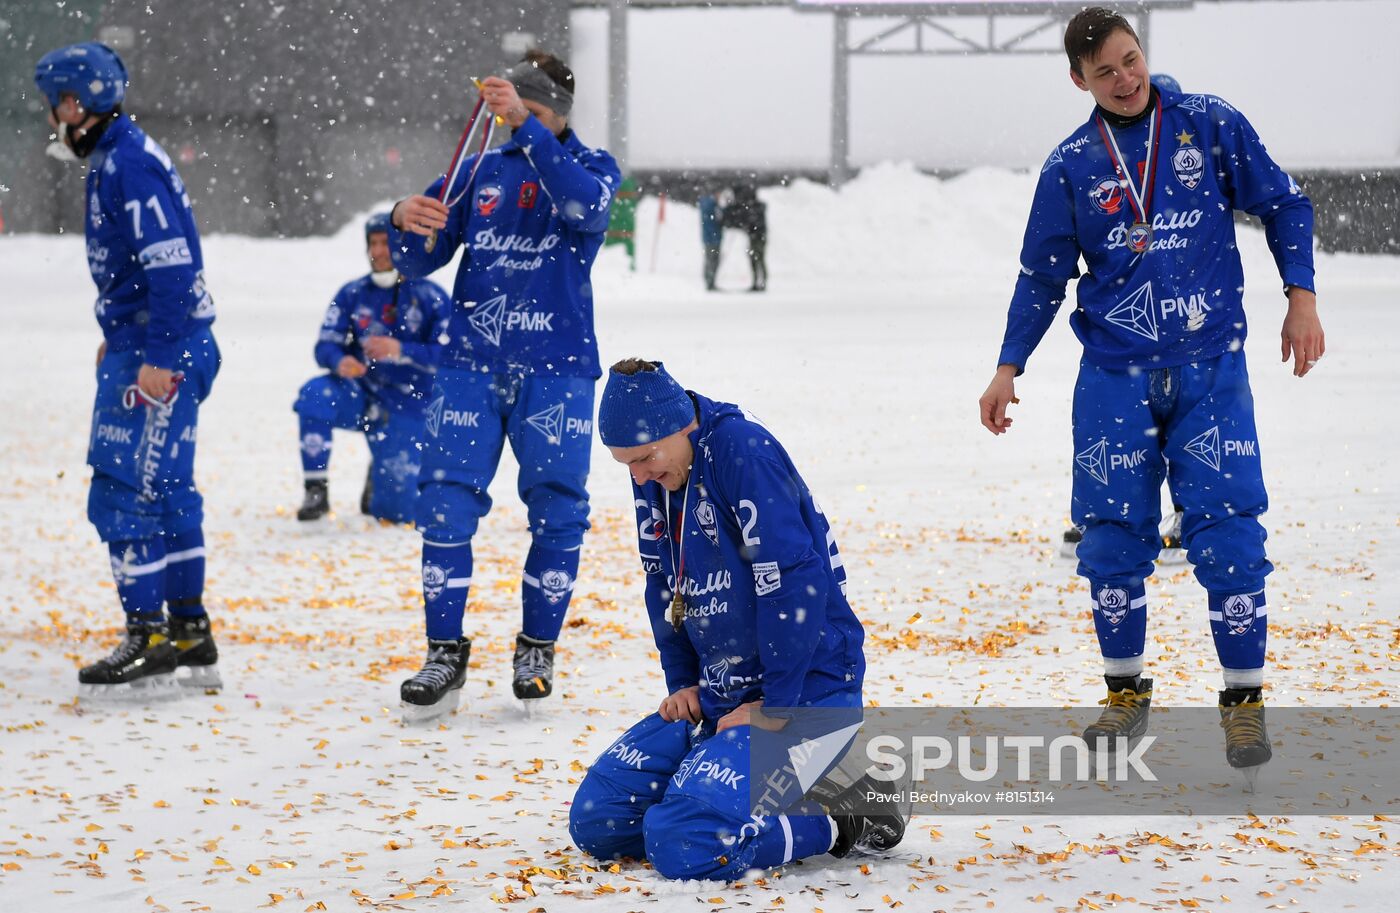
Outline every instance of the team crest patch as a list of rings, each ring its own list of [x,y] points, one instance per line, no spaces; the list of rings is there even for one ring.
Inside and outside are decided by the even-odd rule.
[[[552,605],[557,605],[566,597],[572,588],[573,582],[571,575],[566,571],[558,569],[549,569],[540,576],[540,587],[547,601]]]
[[[1098,608],[1107,623],[1112,626],[1117,626],[1126,618],[1130,605],[1128,593],[1124,588],[1104,586],[1098,594]]]
[[[715,510],[712,502],[705,500],[701,500],[694,510],[694,515],[702,531],[706,537],[714,545],[718,545],[717,523]]]
[[[1173,155],[1171,160],[1173,171],[1178,181],[1189,190],[1194,190],[1199,184],[1204,174],[1204,155],[1200,148],[1190,143],[1192,136],[1184,131],[1176,137],[1184,144]]]
[[[1095,181],[1089,192],[1090,201],[1099,212],[1110,215],[1117,214],[1123,207],[1125,197],[1121,182],[1115,177],[1107,177]]]
[[[1255,602],[1253,596],[1246,594],[1241,594],[1228,597],[1224,601],[1222,607],[1223,619],[1232,634],[1239,635],[1247,633],[1253,626],[1255,618]]]
[[[478,214],[482,216],[491,216],[500,204],[502,197],[501,187],[490,185],[479,188],[475,197],[475,203]]]
[[[422,568],[422,577],[424,597],[429,602],[435,601],[441,594],[446,586],[447,578],[447,570],[433,563],[425,563]]]
[[[422,326],[423,316],[421,309],[415,303],[411,303],[404,315],[404,324],[410,333],[417,334]]]

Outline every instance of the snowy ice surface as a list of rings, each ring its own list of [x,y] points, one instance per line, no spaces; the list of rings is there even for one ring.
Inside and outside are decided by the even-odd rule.
[[[1400,823],[1363,818],[919,817],[894,858],[860,863],[823,858],[733,886],[664,883],[640,863],[595,872],[570,844],[565,824],[574,783],[617,732],[656,707],[664,688],[644,624],[625,472],[595,450],[595,519],[560,656],[557,694],[534,722],[523,721],[507,685],[526,535],[508,455],[495,484],[496,510],[482,526],[467,630],[475,639],[467,706],[440,728],[402,729],[395,691],[421,654],[417,536],[408,527],[377,527],[355,512],[367,452],[359,440],[341,437],[331,471],[335,517],[311,527],[293,520],[301,489],[291,400],[315,369],[310,355],[320,314],[336,287],[365,269],[358,223],[327,240],[205,239],[225,364],[200,428],[199,476],[208,501],[209,603],[223,657],[224,693],[150,707],[103,707],[76,700],[76,666],[108,650],[120,620],[104,552],[84,518],[88,423],[96,333],[81,239],[25,236],[0,239],[6,325],[0,539],[0,896],[10,911],[446,909],[463,901],[518,910],[745,909],[785,910],[1390,909],[1400,880]],[[595,269],[603,361],[635,354],[663,359],[685,384],[756,411],[785,443],[837,526],[856,608],[869,629],[867,699],[883,704],[1091,704],[1102,692],[1084,585],[1056,552],[1068,505],[1069,395],[1078,347],[1061,316],[1019,384],[1015,428],[998,440],[978,427],[976,402],[994,366],[1033,176],[979,170],[944,183],[892,165],[870,170],[839,193],[809,184],[769,191],[771,291],[749,296],[740,237],[727,239],[720,294],[701,291],[699,229],[693,209],[670,204],[658,233],[656,201],[643,201],[638,273],[611,247]],[[1400,633],[1396,621],[1400,505],[1393,480],[1400,259],[1320,256],[1320,304],[1331,351],[1311,377],[1298,381],[1277,360],[1283,300],[1261,232],[1242,231],[1262,454],[1271,495],[1271,704],[1316,706],[1391,701],[1400,682]],[[1152,582],[1150,663],[1160,704],[1211,705],[1218,680],[1201,590],[1175,567]]]

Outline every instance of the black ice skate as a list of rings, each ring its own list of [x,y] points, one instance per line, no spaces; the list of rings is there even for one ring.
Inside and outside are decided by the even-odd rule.
[[[1164,565],[1176,565],[1185,563],[1187,558],[1181,537],[1183,513],[1178,510],[1169,518],[1161,530],[1162,548],[1158,557],[1158,562]]]
[[[429,639],[427,656],[423,668],[412,677],[401,684],[401,704],[404,722],[420,722],[452,714],[460,704],[461,690],[465,682],[470,651],[470,638],[448,640]]]
[[[902,841],[909,816],[906,808],[896,801],[897,789],[894,784],[877,780],[867,775],[832,800],[821,802],[837,825],[837,838],[829,853],[837,858],[844,858],[852,854],[880,854],[890,851]],[[830,780],[812,789],[813,796],[819,796]]]
[[[177,651],[178,670],[175,679],[183,688],[202,689],[207,693],[215,693],[223,687],[218,665],[218,653],[207,616],[191,617],[171,616],[169,623],[169,635]]]
[[[1265,713],[1261,688],[1243,689],[1227,688],[1219,693],[1219,709],[1226,742],[1226,757],[1230,766],[1242,771],[1249,791],[1254,792],[1259,769],[1272,758],[1272,750],[1265,723]]]
[[[1098,704],[1105,705],[1097,721],[1085,728],[1082,736],[1092,752],[1099,753],[1101,749],[1110,758],[1120,749],[1126,750],[1147,731],[1153,684],[1153,679],[1138,676],[1124,677],[1105,676],[1109,695]]]
[[[79,671],[80,696],[101,699],[143,699],[173,697],[181,692],[174,678],[178,660],[177,650],[170,640],[167,625],[163,620],[146,622],[128,620],[125,637],[110,655]]]
[[[373,492],[373,481],[374,469],[372,464],[367,473],[365,484],[361,495],[359,508],[361,514],[367,516],[371,515],[370,505]]]
[[[1083,537],[1083,529],[1078,526],[1072,526],[1064,531],[1059,553],[1061,558],[1077,558],[1077,548]]]
[[[518,634],[513,662],[514,672],[512,685],[515,697],[528,701],[535,700],[549,696],[552,692],[555,642],[534,639],[523,634]]]
[[[317,520],[325,516],[330,510],[328,491],[328,483],[322,479],[305,481],[305,498],[297,513],[297,519],[304,522]]]

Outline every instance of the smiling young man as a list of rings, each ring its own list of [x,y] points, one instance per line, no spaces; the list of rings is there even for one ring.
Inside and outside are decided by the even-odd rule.
[[[1282,330],[1282,355],[1299,378],[1307,375],[1325,350],[1313,287],[1312,206],[1289,176],[1274,163],[1245,117],[1217,96],[1162,91],[1152,85],[1145,56],[1128,20],[1105,8],[1088,8],[1069,21],[1064,40],[1072,82],[1097,103],[1089,119],[1052,152],[1041,170],[1021,253],[1021,265],[995,376],[980,401],[981,421],[995,435],[1010,430],[1015,379],[1052,323],[1070,279],[1077,277],[1077,307],[1069,322],[1085,348],[1073,401],[1073,521],[1084,529],[1077,572],[1087,578],[1109,693],[1101,717],[1084,734],[1089,738],[1140,735],[1146,727],[1153,680],[1142,677],[1147,615],[1145,585],[1161,545],[1159,491],[1164,476],[1183,511],[1181,539],[1208,598],[1209,619],[1225,686],[1219,698],[1229,764],[1254,769],[1271,757],[1262,699],[1267,625],[1265,531],[1259,520],[1267,506],[1244,352],[1243,273],[1235,239],[1234,209],[1260,217],[1288,299]]]
[[[717,402],[683,389],[658,362],[629,359],[612,366],[597,418],[603,443],[630,472],[648,612],[668,693],[656,711],[632,727],[598,758],[579,787],[570,812],[570,832],[579,848],[599,858],[647,857],[664,877],[737,879],[750,870],[772,868],[807,856],[889,850],[901,840],[905,823],[899,815],[858,813],[864,780],[827,807],[832,814],[754,815],[749,787],[760,774],[751,767],[750,727],[781,728],[793,708],[816,707],[860,711],[864,673],[863,630],[845,597],[846,572],[828,522],[780,442],[733,404]]]

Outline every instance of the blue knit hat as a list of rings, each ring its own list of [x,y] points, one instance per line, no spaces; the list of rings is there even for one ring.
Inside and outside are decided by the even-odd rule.
[[[695,404],[682,387],[667,373],[662,362],[655,362],[656,370],[642,370],[628,376],[611,369],[600,402],[598,422],[600,436],[605,446],[627,448],[654,442],[682,430],[696,420]]]

